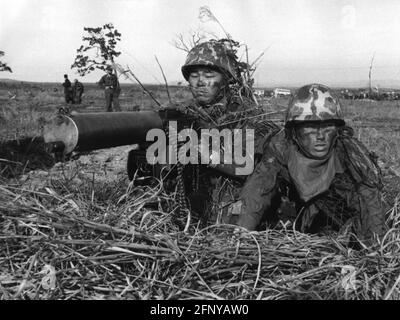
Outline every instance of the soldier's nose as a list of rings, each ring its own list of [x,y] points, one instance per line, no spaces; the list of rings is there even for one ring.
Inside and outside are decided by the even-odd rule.
[[[318,128],[317,133],[317,139],[320,140],[324,140],[325,137],[321,128]]]
[[[205,77],[203,76],[199,76],[198,83],[198,85],[203,85],[207,82],[205,82]]]

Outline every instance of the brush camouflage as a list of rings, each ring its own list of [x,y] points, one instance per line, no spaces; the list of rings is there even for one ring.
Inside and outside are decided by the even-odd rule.
[[[333,92],[326,86],[319,84],[311,84],[302,87],[298,90],[290,102],[288,108],[285,121],[286,126],[299,122],[308,121],[335,121],[339,124],[344,124],[344,118],[339,100]]]
[[[237,79],[237,62],[232,53],[230,53],[226,46],[222,43],[217,41],[209,41],[200,44],[191,49],[188,55],[185,63],[182,67],[182,73],[185,79],[188,80],[191,68],[198,66],[207,66],[215,68],[224,73],[228,75],[229,78],[233,79]]]

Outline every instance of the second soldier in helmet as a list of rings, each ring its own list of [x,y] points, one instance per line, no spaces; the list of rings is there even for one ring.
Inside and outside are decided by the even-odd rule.
[[[273,135],[266,141],[262,159],[246,182],[241,193],[242,208],[238,225],[251,230],[257,230],[264,222],[269,226],[274,226],[280,221],[293,223],[295,228],[303,232],[322,233],[341,230],[347,227],[361,239],[370,239],[375,235],[382,235],[385,231],[384,205],[381,196],[382,187],[380,170],[368,151],[361,142],[354,138],[351,128],[346,127],[339,100],[328,87],[318,84],[312,84],[300,88],[289,104],[286,117],[285,130]]]

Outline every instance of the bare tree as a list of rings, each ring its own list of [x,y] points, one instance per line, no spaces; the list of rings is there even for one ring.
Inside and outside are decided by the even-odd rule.
[[[206,32],[202,30],[198,30],[194,31],[192,30],[186,33],[187,34],[181,33],[177,34],[173,40],[172,41],[172,45],[176,48],[183,51],[188,52],[194,47],[202,42],[206,41],[207,39],[212,38],[216,39],[217,37],[214,33],[208,32]]]
[[[11,72],[12,74],[12,70],[11,67],[8,66],[7,63],[2,63],[4,62],[0,61],[0,69],[1,73],[3,71]],[[2,51],[0,51],[0,57],[4,56],[6,54]]]

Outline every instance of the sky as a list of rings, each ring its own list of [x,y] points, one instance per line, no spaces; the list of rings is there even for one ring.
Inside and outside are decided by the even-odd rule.
[[[204,30],[223,36],[222,28],[215,21],[199,21],[199,7],[208,6],[226,31],[236,40],[248,46],[249,62],[253,61],[266,49],[264,56],[255,73],[256,86],[301,85],[317,81],[329,85],[345,85],[349,84],[368,85],[368,72],[372,57],[375,53],[372,77],[374,85],[383,85],[389,82],[400,86],[400,1],[394,0],[230,0],[0,0],[0,50],[6,54],[0,59],[12,67],[13,73],[0,72],[0,78],[44,82],[62,82],[64,72],[72,79],[77,78],[85,82],[96,82],[104,73],[96,71],[82,78],[70,67],[82,42],[83,27],[96,27],[111,22],[123,36],[117,48],[122,52],[118,60],[119,64],[129,67],[143,83],[163,83],[162,75],[155,59],[156,54],[170,85],[184,80],[179,70],[185,61],[186,53],[172,45],[177,34],[187,35],[194,30]]]

